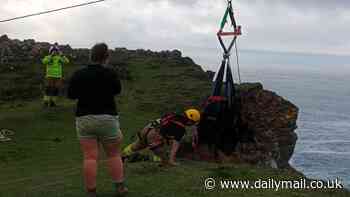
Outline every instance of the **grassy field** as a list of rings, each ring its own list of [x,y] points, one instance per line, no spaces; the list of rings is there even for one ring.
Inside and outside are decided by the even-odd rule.
[[[84,196],[81,171],[82,157],[76,137],[74,126],[74,102],[62,98],[59,102],[59,107],[52,109],[44,109],[39,98],[29,101],[22,101],[23,98],[31,97],[31,91],[38,91],[40,78],[33,80],[30,75],[38,76],[42,69],[37,67],[30,71],[24,70],[18,73],[1,74],[0,81],[8,84],[9,87],[2,86],[3,92],[11,96],[14,90],[19,94],[23,91],[27,92],[24,97],[19,100],[3,102],[0,106],[0,127],[15,131],[12,142],[0,143],[0,197],[56,197],[60,196],[69,197],[75,197]],[[211,196],[245,196],[249,197],[256,196],[284,196],[288,197],[305,196],[321,197],[326,196],[350,196],[348,192],[331,190],[308,191],[304,190],[259,190],[247,189],[219,191],[221,190],[208,191],[204,189],[204,178],[213,177],[219,179],[228,178],[236,180],[252,180],[272,178],[280,180],[299,180],[300,175],[288,171],[257,168],[248,166],[220,164],[188,161],[181,161],[181,166],[169,169],[159,168],[156,163],[149,162],[139,163],[128,163],[126,167],[127,183],[130,189],[129,196],[148,197],[180,196],[184,197]],[[132,141],[133,135],[151,119],[158,117],[160,113],[172,110],[180,110],[186,106],[197,105],[210,90],[209,80],[205,80],[206,75],[197,66],[183,66],[170,62],[163,63],[155,60],[135,59],[127,63],[129,68],[133,80],[123,81],[123,92],[118,101],[122,127],[125,135],[124,145]],[[103,164],[105,157],[101,152],[98,182],[98,191],[101,196],[110,197],[113,193],[112,185]],[[29,78],[16,89],[9,86],[17,87],[16,82],[12,76],[19,80],[25,76]],[[68,76],[76,67],[66,69]]]

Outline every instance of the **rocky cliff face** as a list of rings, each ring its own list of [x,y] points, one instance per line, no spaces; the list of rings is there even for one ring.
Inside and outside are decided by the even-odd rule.
[[[293,153],[297,138],[296,132],[294,132],[297,127],[296,123],[298,116],[298,108],[293,104],[275,93],[268,90],[264,90],[261,84],[249,84],[240,89],[241,111],[242,120],[243,124],[247,126],[247,129],[251,131],[255,134],[256,144],[252,146],[252,144],[240,144],[237,148],[239,157],[244,161],[257,164],[262,162],[266,165],[281,168],[288,167],[288,163]]]

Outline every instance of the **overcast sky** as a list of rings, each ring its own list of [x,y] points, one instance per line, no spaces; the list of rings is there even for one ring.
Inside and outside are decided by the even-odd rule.
[[[155,50],[172,49],[180,49],[186,55],[194,57],[195,61],[201,64],[212,64],[214,58],[219,57],[221,52],[215,34],[217,30],[226,5],[226,0],[108,0],[101,3],[85,7],[68,10],[57,13],[24,19],[0,24],[0,34],[7,34],[12,38],[24,39],[31,38],[42,41],[58,42],[63,44],[68,43],[74,47],[89,47],[94,43],[102,41],[106,42],[112,47],[143,48]],[[238,23],[242,25],[243,35],[239,40],[239,48],[243,51],[252,51],[256,53],[260,51],[343,55],[350,56],[350,0],[233,0],[233,5],[236,12]],[[2,0],[0,10],[0,19],[4,19],[85,2],[90,0]]]

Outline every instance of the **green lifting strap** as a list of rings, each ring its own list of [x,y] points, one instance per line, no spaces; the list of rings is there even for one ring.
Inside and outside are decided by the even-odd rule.
[[[225,25],[227,21],[227,17],[229,16],[230,9],[229,6],[226,10],[226,11],[222,20],[220,30],[223,30]]]

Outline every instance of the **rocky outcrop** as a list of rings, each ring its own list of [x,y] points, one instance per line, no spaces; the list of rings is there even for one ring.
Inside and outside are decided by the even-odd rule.
[[[215,153],[213,149],[206,145],[201,145],[195,151],[191,147],[191,142],[190,137],[184,141],[183,148],[181,151],[183,156],[190,158],[203,160],[217,160],[230,162],[247,163],[262,166],[267,166],[275,168],[286,168],[290,167],[288,163],[293,153],[297,138],[295,131],[297,127],[296,123],[298,116],[298,108],[293,104],[275,93],[268,90],[264,90],[262,85],[258,83],[251,84],[247,83],[236,86],[239,93],[237,100],[241,102],[240,106],[241,125],[243,125],[241,133],[253,136],[255,142],[242,141],[237,144],[235,152],[230,155],[225,155],[222,153]]]
[[[250,163],[259,163],[263,162],[268,165],[281,168],[288,167],[288,163],[293,153],[297,138],[296,132],[294,132],[297,127],[298,109],[295,105],[275,93],[268,90],[264,90],[261,84],[256,84],[240,88],[241,112],[241,117],[243,125],[246,125],[248,130],[254,132],[256,143],[254,146],[241,144],[237,147],[238,153],[241,159]]]

